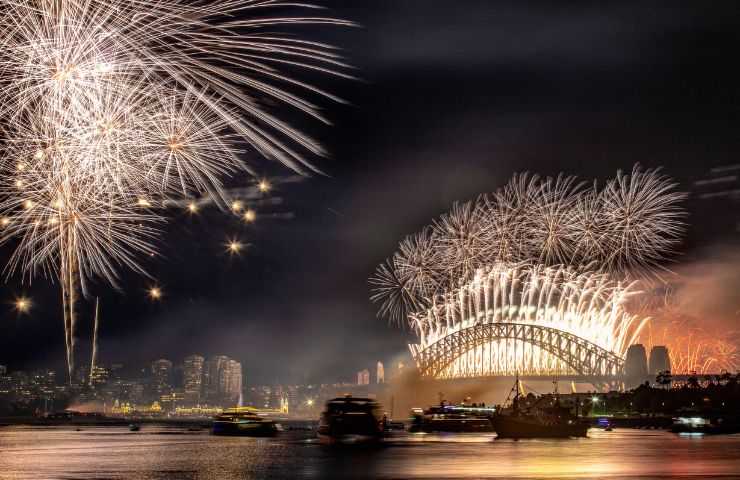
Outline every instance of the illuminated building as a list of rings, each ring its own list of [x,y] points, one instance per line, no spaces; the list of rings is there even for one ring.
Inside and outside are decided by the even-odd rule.
[[[173,366],[172,362],[166,359],[159,359],[151,363],[152,384],[155,394],[159,397],[166,394],[171,393],[172,386]]]
[[[203,387],[203,373],[205,360],[202,356],[195,354],[185,358],[183,362],[183,379],[184,401],[190,405],[196,405],[200,404]]]
[[[110,370],[102,366],[97,365],[92,368],[90,376],[90,382],[91,386],[95,387],[99,387],[103,385],[107,384],[110,377]]]
[[[376,383],[380,384],[381,383],[385,383],[384,366],[382,362],[378,361],[377,363],[376,372]]]
[[[222,403],[229,404],[236,404],[240,399],[242,392],[242,368],[240,363],[226,356],[220,355],[209,358],[204,364],[203,387],[205,394],[206,401],[212,404]]]
[[[365,369],[358,372],[357,373],[357,385],[369,385],[370,383],[370,373],[368,369]]]

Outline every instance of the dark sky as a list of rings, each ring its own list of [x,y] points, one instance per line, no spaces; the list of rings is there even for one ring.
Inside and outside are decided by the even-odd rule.
[[[334,126],[326,127],[295,116],[298,125],[323,140],[332,157],[316,161],[330,175],[277,186],[274,195],[283,200],[269,211],[294,213],[294,220],[261,218],[254,227],[241,226],[237,219],[212,209],[195,218],[174,210],[162,242],[163,257],[147,265],[166,295],[157,305],[145,298],[149,280],[124,273],[122,292],[98,285],[102,308],[101,357],[139,367],[160,356],[177,361],[189,353],[227,354],[243,361],[248,383],[337,379],[405,351],[406,334],[377,318],[368,298],[367,278],[404,235],[413,232],[457,201],[499,188],[516,170],[552,175],[562,171],[586,179],[605,178],[638,162],[649,167],[661,166],[688,190],[713,167],[738,163],[740,79],[736,66],[740,49],[740,9],[736,1],[646,2],[498,2],[487,0],[340,0],[325,3],[335,15],[361,23],[359,29],[306,29],[302,32],[342,47],[362,81],[317,81],[349,101],[351,105],[323,104]],[[27,286],[12,280],[0,290],[8,303],[22,291],[34,298],[32,313],[18,317],[7,304],[0,322],[0,362],[15,368],[63,365],[63,337],[59,293],[42,278]],[[689,201],[691,227],[681,262],[735,239],[737,203],[727,198],[701,202],[696,195]],[[238,259],[224,253],[223,242],[232,234],[253,245]],[[86,344],[91,304],[81,304],[79,341]],[[261,167],[269,175],[287,174],[274,165]]]

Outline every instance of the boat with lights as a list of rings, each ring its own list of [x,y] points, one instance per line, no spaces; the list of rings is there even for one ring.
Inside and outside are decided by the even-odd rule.
[[[272,436],[277,434],[281,427],[273,420],[265,417],[258,414],[257,410],[250,407],[235,407],[237,408],[226,409],[213,420],[211,433],[214,435],[233,436]]]
[[[321,415],[317,433],[320,442],[326,444],[359,444],[378,443],[382,439],[385,429],[385,418],[382,414],[380,404],[369,398],[347,396],[330,399]]]

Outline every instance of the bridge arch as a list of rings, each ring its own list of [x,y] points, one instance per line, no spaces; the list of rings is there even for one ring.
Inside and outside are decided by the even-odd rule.
[[[456,360],[477,347],[500,340],[512,339],[535,346],[558,358],[579,375],[593,380],[598,379],[603,380],[621,375],[624,367],[624,360],[615,354],[587,340],[570,333],[550,327],[532,324],[495,322],[479,324],[457,331],[440,339],[415,355],[415,360],[422,376],[430,378],[437,378]]]

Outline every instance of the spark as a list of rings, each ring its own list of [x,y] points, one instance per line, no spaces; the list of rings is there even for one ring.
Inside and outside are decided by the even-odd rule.
[[[244,207],[244,206],[243,202],[239,201],[233,201],[231,205],[231,210],[235,213],[240,213]]]
[[[148,295],[151,300],[160,300],[162,296],[162,292],[160,288],[155,286],[151,287],[148,291]]]
[[[248,223],[252,223],[256,220],[257,216],[255,211],[251,209],[247,209],[244,214],[243,217],[244,221]]]
[[[269,192],[271,190],[272,186],[268,180],[264,179],[261,179],[258,184],[258,188],[260,192],[265,193]]]
[[[187,207],[188,211],[192,214],[198,213],[199,209],[197,204],[194,202],[190,202]]]
[[[233,255],[237,255],[240,254],[244,247],[244,246],[245,245],[238,240],[234,239],[227,241],[226,247],[228,252]]]
[[[15,299],[15,308],[17,312],[22,313],[28,313],[32,305],[31,301],[28,297],[22,296]]]

